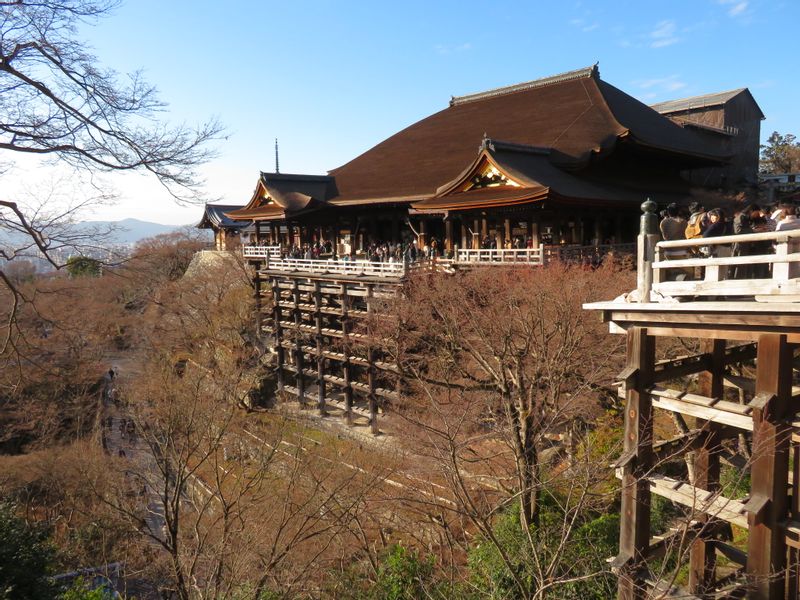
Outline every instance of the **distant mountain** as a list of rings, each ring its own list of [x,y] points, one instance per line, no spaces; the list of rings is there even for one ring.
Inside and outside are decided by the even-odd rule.
[[[76,224],[75,228],[87,230],[91,229],[98,230],[106,230],[110,228],[115,229],[109,238],[112,243],[127,244],[133,244],[143,239],[166,233],[170,233],[182,229],[182,226],[167,225],[144,221],[132,218],[129,218],[118,221],[87,221]]]
[[[106,239],[108,244],[134,244],[140,240],[162,234],[169,233],[181,230],[184,226],[167,225],[144,221],[132,218],[128,218],[118,221],[86,221],[77,223],[73,226],[77,233],[96,231],[103,232],[113,230]],[[0,229],[0,245],[6,243],[11,244],[20,243],[21,235],[13,234],[6,230]]]

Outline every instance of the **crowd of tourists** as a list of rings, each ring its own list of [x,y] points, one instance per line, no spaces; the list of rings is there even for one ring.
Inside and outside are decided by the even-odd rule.
[[[766,209],[756,204],[747,204],[735,210],[731,216],[725,209],[719,208],[707,210],[698,202],[689,205],[688,211],[684,211],[676,204],[671,204],[662,212],[659,227],[662,238],[667,241],[782,231],[800,229],[800,220],[797,208],[793,203],[787,202]],[[697,252],[706,256],[749,256],[773,253],[773,243],[769,240],[724,245],[699,246]],[[734,275],[737,279],[769,277],[768,265],[737,265]],[[686,248],[665,249],[665,258],[670,259],[679,259],[688,257]]]
[[[363,258],[372,262],[402,262],[411,263],[423,260],[443,257],[442,246],[436,238],[432,238],[430,243],[424,243],[420,249],[416,241],[400,242],[371,242],[359,253]],[[316,260],[334,258],[333,247],[330,241],[299,245],[295,245],[282,249],[281,258]],[[339,255],[337,258],[344,261],[356,259],[356,253],[354,249],[350,254]]]

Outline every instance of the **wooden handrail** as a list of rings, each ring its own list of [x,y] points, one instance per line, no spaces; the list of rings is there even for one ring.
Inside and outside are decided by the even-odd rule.
[[[689,247],[696,247],[714,245],[725,245],[733,243],[742,243],[764,241],[782,242],[791,239],[800,238],[800,230],[786,230],[782,231],[768,232],[759,233],[730,235],[705,238],[698,238],[683,240],[660,241],[657,245],[660,248],[669,249]]]

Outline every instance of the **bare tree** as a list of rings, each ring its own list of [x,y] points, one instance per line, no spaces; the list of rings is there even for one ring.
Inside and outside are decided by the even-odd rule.
[[[609,462],[618,448],[609,448],[608,456],[593,454],[586,447],[587,424],[603,415],[602,405],[612,403],[615,390],[607,385],[623,364],[618,340],[608,337],[603,325],[583,315],[581,304],[628,287],[630,274],[606,267],[596,272],[554,265],[546,269],[479,269],[449,277],[417,277],[391,309],[399,319],[378,319],[371,325],[384,337],[409,386],[397,411],[407,419],[416,448],[425,449],[444,477],[456,501],[456,508],[442,506],[447,514],[465,518],[498,553],[520,597],[531,598],[552,594],[558,586],[595,576],[565,562],[566,550],[586,515],[608,506],[614,499],[605,486],[609,475],[598,468],[597,461]],[[499,512],[518,504],[519,526],[525,549],[528,576],[520,572],[517,552],[495,534],[494,525]],[[555,523],[551,513],[545,523],[542,517],[544,500],[558,505]],[[563,441],[562,450],[553,447],[555,438]]]
[[[138,72],[124,77],[102,66],[78,35],[78,29],[109,14],[118,3],[114,0],[16,0],[0,2],[0,152],[7,163],[20,154],[46,157],[84,172],[144,171],[153,174],[176,199],[185,200],[195,196],[199,182],[195,168],[210,157],[209,143],[220,135],[221,127],[213,120],[196,128],[185,125],[169,126],[159,120],[164,105],[153,87],[145,82]],[[90,244],[96,232],[78,234],[63,226],[85,201],[74,202],[59,211],[28,211],[17,199],[0,199],[0,232],[19,234],[24,241],[0,250],[0,278],[7,302],[13,307],[4,323],[0,350],[7,349],[17,307],[30,300],[6,273],[7,263],[32,247],[56,269],[64,266],[51,252],[58,247]]]

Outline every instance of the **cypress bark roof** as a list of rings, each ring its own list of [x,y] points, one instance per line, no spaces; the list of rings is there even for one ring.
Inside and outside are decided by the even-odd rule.
[[[453,180],[473,159],[484,135],[512,143],[551,149],[550,160],[562,169],[574,171],[611,152],[622,138],[648,149],[670,154],[672,160],[683,161],[687,167],[723,162],[727,157],[720,147],[705,140],[695,132],[681,127],[649,107],[600,79],[597,67],[591,67],[561,75],[453,99],[449,107],[402,130],[346,164],[329,172],[335,178],[336,194],[328,200],[333,204],[350,204],[404,199],[410,201],[431,197],[442,183]]]

